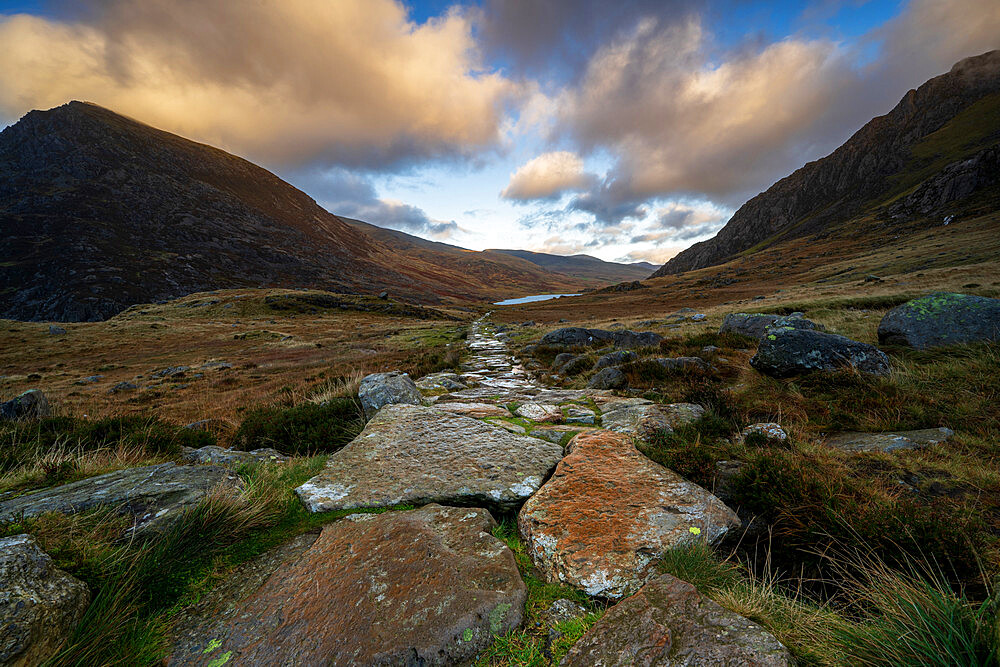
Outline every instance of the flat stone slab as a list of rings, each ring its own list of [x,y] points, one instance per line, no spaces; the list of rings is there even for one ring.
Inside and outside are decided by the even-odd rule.
[[[553,423],[562,421],[563,417],[562,411],[558,406],[536,403],[525,403],[517,408],[515,412],[516,415],[534,422]]]
[[[182,456],[184,460],[195,463],[207,463],[228,466],[234,466],[245,463],[285,463],[289,458],[272,448],[264,448],[247,451],[228,449],[213,445],[209,445],[198,449],[184,447]]]
[[[562,456],[562,447],[538,439],[517,435],[487,423],[434,408],[398,404],[384,406],[354,441],[329,457],[325,470],[295,490],[306,507],[313,512],[407,504],[445,503],[449,504],[483,506],[503,512],[515,509],[541,486]]]
[[[186,509],[196,506],[216,485],[236,489],[242,486],[240,478],[224,467],[211,465],[177,465],[172,462],[122,470],[0,501],[0,517],[18,516],[33,517],[47,512],[76,513],[102,506],[110,506],[134,515],[134,531],[159,530],[171,525]]]
[[[304,536],[246,565],[192,608],[184,611],[173,629],[169,665],[277,665],[466,665],[493,642],[493,638],[521,625],[526,594],[512,552],[490,532],[497,525],[485,509],[427,506],[418,510],[354,515],[325,526],[319,535]]]
[[[85,584],[67,573],[54,567],[51,557],[39,547],[33,535],[21,534],[0,539],[0,658],[0,665],[22,666],[38,665],[54,655],[62,643],[68,638],[83,616],[90,601],[90,592]]]
[[[633,593],[654,573],[656,560],[668,550],[702,539],[712,544],[741,523],[735,513],[709,492],[646,458],[633,445],[628,436],[604,430],[578,434],[568,445],[569,453],[559,464],[551,479],[525,503],[518,516],[518,527],[532,561],[548,581],[565,583],[595,597],[618,599]]]
[[[623,666],[630,665],[760,667],[790,667],[795,664],[790,652],[772,635],[760,626],[739,615],[724,608],[702,595],[690,584],[665,573],[649,582],[637,593],[614,606],[575,644],[559,665],[563,667]]]
[[[457,414],[477,418],[500,417],[510,417],[511,413],[505,406],[488,403],[472,402],[468,403],[452,402],[442,402],[438,401],[434,405],[435,408]]]
[[[847,432],[832,436],[825,442],[829,446],[851,452],[878,451],[887,452],[902,449],[915,449],[942,443],[955,434],[950,428],[937,428],[908,431],[879,433]]]

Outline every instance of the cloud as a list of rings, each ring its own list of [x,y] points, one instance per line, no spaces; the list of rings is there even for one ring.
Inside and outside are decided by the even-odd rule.
[[[432,220],[421,208],[398,201],[379,198],[374,187],[368,179],[361,175],[339,168],[301,170],[289,175],[289,180],[312,194],[323,207],[336,215],[357,219],[382,227],[440,239],[448,238],[460,229],[455,221]]]
[[[645,18],[631,32],[621,33],[594,53],[578,83],[564,88],[553,105],[558,111],[549,136],[551,143],[570,144],[581,156],[602,150],[612,155],[613,166],[593,188],[578,197],[573,207],[590,212],[606,224],[638,214],[646,201],[659,197],[703,196],[734,207],[802,165],[833,150],[873,116],[887,112],[909,88],[949,69],[956,60],[1000,46],[1000,5],[969,0],[913,0],[896,19],[853,44],[794,36],[774,43],[744,44],[729,52],[719,52],[701,17],[689,13],[679,21]]]
[[[540,199],[556,199],[569,190],[578,190],[586,188],[595,181],[596,177],[585,172],[583,160],[574,153],[565,151],[543,153],[518,168],[500,195],[505,199],[522,201]]]
[[[533,77],[571,79],[582,69],[596,48],[624,29],[629,29],[644,17],[676,18],[690,13],[701,4],[690,0],[620,0],[612,6],[603,0],[485,0],[478,22],[478,35],[486,52],[507,62],[517,73]]]
[[[519,95],[518,87],[498,73],[483,68],[468,15],[456,10],[419,25],[409,22],[405,5],[395,0],[268,0],[235,3],[228,0],[89,0],[81,18],[72,22],[21,15],[0,18],[0,115],[20,115],[33,108],[51,108],[74,98],[91,101],[159,127],[275,165],[297,165],[312,161],[375,168],[429,159],[467,158],[498,147],[507,109]]]

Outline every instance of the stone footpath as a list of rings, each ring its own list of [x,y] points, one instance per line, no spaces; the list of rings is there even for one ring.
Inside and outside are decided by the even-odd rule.
[[[614,605],[563,664],[633,664],[655,644],[665,665],[681,654],[685,664],[793,665],[787,650],[764,629],[715,605],[686,583],[657,576],[655,563],[666,551],[699,541],[715,543],[741,524],[735,513],[714,495],[643,456],[634,444],[655,430],[676,428],[699,419],[704,408],[690,404],[660,405],[598,389],[570,390],[545,387],[508,353],[505,334],[483,317],[470,327],[469,355],[457,373],[438,373],[413,381],[403,373],[378,373],[364,379],[359,395],[369,420],[359,437],[329,457],[324,470],[295,490],[310,512],[368,509],[389,512],[352,514],[281,546],[244,565],[174,620],[167,665],[273,664],[420,665],[467,665],[499,636],[522,625],[526,591],[511,550],[491,533],[501,515],[517,514],[518,531],[538,575]],[[235,452],[206,448],[186,455],[207,465],[152,467],[102,476],[96,498],[85,493],[87,481],[13,499],[0,499],[0,508],[30,514],[49,508],[72,512],[104,502],[134,513],[137,529],[157,529],[202,497],[213,484],[239,485],[224,466],[243,460],[282,462],[278,452]],[[86,586],[57,570],[45,575],[72,588],[75,597],[57,593],[32,597],[30,619],[72,618]],[[198,480],[187,493],[172,483],[192,474]],[[135,480],[142,475],[157,477],[147,491],[137,490]],[[646,639],[627,636],[634,626],[649,631]],[[38,628],[26,627],[21,636],[30,638]],[[399,505],[414,505],[417,509],[392,511]]]

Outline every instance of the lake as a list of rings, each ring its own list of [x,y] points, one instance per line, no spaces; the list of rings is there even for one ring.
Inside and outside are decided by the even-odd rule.
[[[542,301],[564,297],[578,296],[581,294],[578,293],[574,294],[544,294],[527,296],[509,299],[493,303],[493,305],[514,305],[526,303]]]

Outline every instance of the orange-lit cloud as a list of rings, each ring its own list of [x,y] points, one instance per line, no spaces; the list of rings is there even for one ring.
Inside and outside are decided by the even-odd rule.
[[[573,152],[565,151],[557,151],[541,154],[518,168],[501,194],[506,199],[519,200],[542,199],[557,197],[565,191],[585,188],[593,182],[596,177],[585,172],[583,160]]]
[[[482,70],[469,18],[457,10],[419,26],[409,21],[405,7],[394,0],[263,0],[259,2],[234,2],[227,0],[147,0],[96,3],[90,20],[73,23],[22,15],[0,19],[0,113],[15,117],[33,108],[50,108],[75,98],[91,101],[159,127],[272,164],[296,164],[313,161],[378,167],[415,159],[473,155],[497,146],[506,108],[518,88],[498,73]]]

